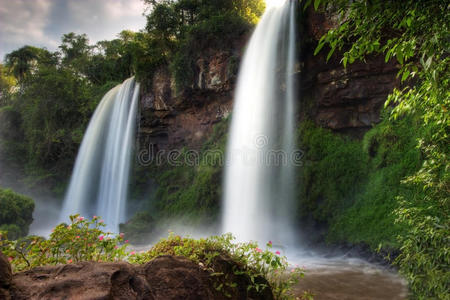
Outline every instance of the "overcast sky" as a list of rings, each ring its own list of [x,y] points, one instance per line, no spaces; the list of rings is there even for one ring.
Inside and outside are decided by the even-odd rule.
[[[107,40],[115,38],[118,33],[125,29],[136,31],[145,27],[145,18],[142,14],[144,10],[143,0],[0,0],[0,60],[4,60],[4,55],[24,45],[43,47],[53,51],[57,49],[63,34],[71,32],[87,34],[92,44],[100,40]]]

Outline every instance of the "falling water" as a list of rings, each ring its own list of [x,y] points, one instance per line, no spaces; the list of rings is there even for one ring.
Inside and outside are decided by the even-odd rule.
[[[132,146],[134,142],[134,137],[139,89],[139,84],[135,82],[134,78],[130,78],[120,85],[112,89],[103,97],[92,118],[83,139],[76,161],[68,191],[65,198],[61,215],[61,219],[66,221],[69,215],[78,213],[84,216],[90,216],[97,215],[102,217],[107,225],[109,230],[117,232],[119,225],[125,218],[126,203]]]
[[[294,178],[294,143],[295,95],[293,78],[295,59],[295,1],[285,0],[282,5],[269,7],[266,11],[251,38],[242,63],[238,81],[226,160],[225,185],[223,219],[223,231],[233,233],[240,240],[253,240],[264,242],[271,240],[285,244],[292,241],[292,214],[295,209],[293,201],[295,183]]]

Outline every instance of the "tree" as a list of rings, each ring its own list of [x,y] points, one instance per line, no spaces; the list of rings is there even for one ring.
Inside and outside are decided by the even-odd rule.
[[[29,46],[25,46],[6,55],[5,59],[6,65],[11,71],[14,76],[20,81],[24,79],[26,75],[30,73],[36,63],[43,49],[39,49],[35,47]]]
[[[62,63],[68,66],[72,67],[76,70],[83,72],[85,68],[88,61],[91,49],[91,46],[89,46],[89,40],[86,34],[77,35],[73,32],[63,35],[62,40],[62,44],[58,47],[61,49],[63,56]]]
[[[60,172],[64,173],[70,170],[80,141],[79,136],[81,136],[89,119],[92,108],[88,102],[93,101],[89,82],[75,74],[69,69],[53,67],[41,67],[27,82],[20,100],[14,107],[21,113],[23,121],[22,128],[24,132],[29,166],[35,169],[44,168],[48,170],[54,169],[53,174]]]

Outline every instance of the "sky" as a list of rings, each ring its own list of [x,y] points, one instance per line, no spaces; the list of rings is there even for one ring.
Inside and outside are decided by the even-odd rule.
[[[44,47],[51,51],[55,51],[60,44],[62,35],[71,32],[79,34],[84,33],[88,35],[91,45],[101,40],[112,40],[123,30],[127,29],[137,31],[145,27],[146,19],[142,14],[145,8],[142,0],[0,0],[0,60],[4,61],[4,56],[8,53],[25,45]]]

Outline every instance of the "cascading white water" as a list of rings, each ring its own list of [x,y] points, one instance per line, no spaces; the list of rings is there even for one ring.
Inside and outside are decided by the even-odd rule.
[[[103,218],[108,230],[117,232],[120,222],[125,221],[125,215],[131,155],[134,138],[139,90],[139,84],[135,82],[134,78],[130,78],[120,85],[109,91],[103,98],[97,108],[89,124],[78,153],[68,191],[65,198],[61,216],[62,221],[66,221],[69,215],[78,213],[84,216],[90,216],[97,215]]]
[[[292,242],[293,236],[291,216],[295,210],[293,199],[295,189],[293,156],[295,143],[294,139],[295,101],[295,94],[293,77],[295,60],[295,1],[281,0],[267,9],[251,38],[242,62],[236,93],[226,159],[224,203],[222,223],[222,232],[231,232],[240,240],[255,240],[263,243],[271,240],[285,244]]]

